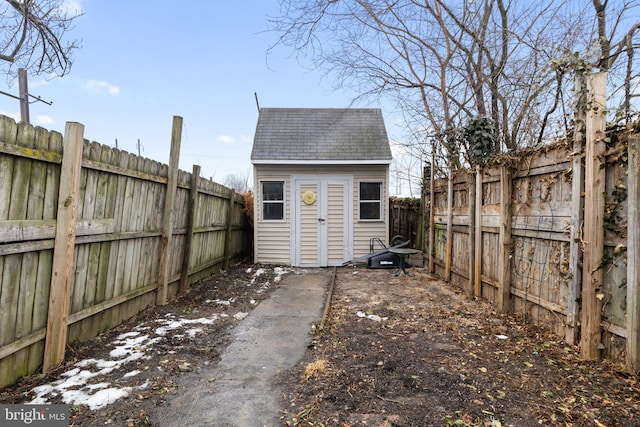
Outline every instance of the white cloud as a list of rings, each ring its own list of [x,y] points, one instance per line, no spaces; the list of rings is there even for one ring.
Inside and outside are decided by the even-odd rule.
[[[12,112],[1,110],[0,111],[0,115],[3,115],[12,118],[16,121],[19,121],[20,119],[20,113],[18,112]]]
[[[47,86],[49,85],[49,81],[43,78],[38,78],[34,80],[30,80],[28,83],[28,87],[29,89],[33,89],[39,87]]]
[[[51,116],[47,115],[38,115],[34,118],[32,115],[30,122],[35,125],[42,126],[46,126],[54,124],[55,120]],[[12,112],[8,111],[0,110],[0,115],[7,116],[13,118],[18,123],[21,119],[20,112]]]
[[[51,116],[47,115],[37,115],[36,118],[35,123],[39,125],[50,125],[55,123],[55,121]]]
[[[85,88],[94,93],[101,94],[106,91],[110,94],[115,96],[119,94],[120,88],[105,81],[91,80],[86,82]]]
[[[80,0],[64,0],[60,8],[65,14],[74,16],[83,13],[83,9],[81,3],[83,2]]]
[[[406,144],[402,143],[402,142],[391,139],[390,142],[390,147],[394,158],[406,156],[407,155],[407,151]]]
[[[224,144],[231,144],[235,142],[235,140],[233,137],[226,135],[219,135],[217,139],[219,141],[223,143]]]

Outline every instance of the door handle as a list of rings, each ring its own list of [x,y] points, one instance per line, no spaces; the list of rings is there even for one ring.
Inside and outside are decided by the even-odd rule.
[[[325,222],[325,219],[323,218],[318,218],[318,221],[321,222]]]

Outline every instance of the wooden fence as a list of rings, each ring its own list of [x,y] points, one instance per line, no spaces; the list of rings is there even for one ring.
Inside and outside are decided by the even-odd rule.
[[[227,265],[231,257],[242,254],[251,247],[250,227],[243,213],[244,202],[234,191],[211,181],[199,178],[199,165],[189,173],[178,170],[181,118],[174,117],[170,164],[166,165],[83,139],[83,125],[68,122],[64,135],[0,116],[0,388],[12,384],[20,377],[54,366],[62,361],[66,343],[90,338],[121,323],[150,305],[162,304],[192,283],[210,275]]]
[[[491,166],[453,174],[446,180],[431,181],[429,195],[429,270],[467,288],[470,293],[492,300],[499,312],[515,312],[534,322],[547,325],[563,336],[567,344],[579,344],[582,358],[592,360],[604,356],[626,360],[628,371],[634,374],[640,371],[640,317],[639,240],[640,164],[638,151],[640,136],[631,134],[626,126],[608,130],[605,119],[606,107],[606,72],[582,77],[576,86],[578,99],[572,140],[566,144],[494,159]]]
[[[392,197],[389,201],[389,235],[391,240],[395,236],[401,235],[406,239],[411,240],[411,246],[422,250],[420,231],[420,204],[413,199],[405,199]]]
[[[450,179],[434,180],[432,195],[429,264],[432,271],[465,288],[469,293],[492,301],[498,311],[518,313],[530,321],[549,326],[571,344],[577,344],[584,327],[584,319],[590,316],[584,304],[585,294],[583,271],[589,267],[592,275],[597,271],[603,274],[592,295],[601,303],[597,307],[598,351],[613,358],[623,358],[630,328],[629,319],[637,316],[627,315],[628,302],[634,297],[638,282],[637,273],[629,278],[627,274],[627,264],[638,264],[637,240],[627,235],[627,203],[637,209],[638,195],[628,191],[626,151],[619,141],[617,147],[611,147],[596,162],[607,166],[591,173],[602,173],[603,192],[594,183],[585,188],[585,153],[571,145],[550,147],[508,159],[502,164],[455,173]],[[601,194],[603,250],[594,266],[587,267],[586,257],[589,248],[598,240],[597,229],[588,234],[589,210],[594,214],[599,211],[597,202],[584,202],[590,191]],[[627,248],[633,248],[635,258],[627,262]],[[631,141],[637,144],[639,137],[631,137]]]

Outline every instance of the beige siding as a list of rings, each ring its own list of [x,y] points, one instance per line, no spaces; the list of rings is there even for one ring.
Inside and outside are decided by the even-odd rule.
[[[254,185],[256,198],[254,202],[254,260],[256,263],[289,265],[291,260],[290,247],[290,231],[291,227],[290,222],[291,214],[289,206],[290,190],[289,174],[286,174],[281,171],[260,170],[259,168],[254,168]],[[262,221],[260,181],[269,180],[275,181],[282,180],[285,182],[285,220],[281,222],[271,221]]]
[[[261,226],[260,239],[257,239],[255,249],[255,262],[267,264],[282,264],[286,265],[290,264],[290,247],[288,237],[290,233],[289,225],[266,223]]]
[[[292,220],[291,207],[292,198],[291,175],[316,175],[320,178],[324,175],[337,175],[352,176],[354,186],[351,188],[353,217],[353,258],[369,254],[369,242],[371,238],[378,238],[388,245],[388,188],[389,178],[387,165],[360,166],[356,165],[338,166],[340,165],[304,166],[276,165],[255,165],[254,170],[254,185],[256,196],[254,208],[255,227],[254,242],[254,260],[258,263],[292,264],[291,244]],[[264,180],[285,180],[285,222],[265,222],[261,221],[259,183]],[[359,205],[358,201],[359,185],[360,180],[379,180],[383,182],[383,221],[358,221]],[[329,230],[328,246],[329,250],[329,263],[336,263],[339,257],[341,260],[345,249],[337,247],[344,244],[339,236],[343,231],[339,224],[335,224]],[[341,210],[334,204],[347,202],[337,202],[335,197],[343,197],[335,188],[329,188],[329,197],[333,200],[329,207],[330,215],[341,215]],[[317,243],[317,235],[312,239]],[[303,235],[301,240],[306,240]]]
[[[354,175],[353,204],[354,202],[354,227],[353,234],[354,238],[353,247],[353,254],[354,258],[360,257],[369,253],[370,249],[370,238],[379,238],[387,247],[389,242],[388,209],[388,168],[384,167],[378,168],[368,168]],[[358,197],[359,191],[359,182],[366,181],[380,180],[384,182],[382,199],[383,201],[382,211],[383,221],[359,221],[359,201]],[[374,247],[379,249],[379,246]]]

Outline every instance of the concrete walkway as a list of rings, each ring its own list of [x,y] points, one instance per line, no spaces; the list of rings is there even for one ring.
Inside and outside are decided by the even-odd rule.
[[[158,408],[158,412],[153,417],[160,426],[271,427],[282,425],[280,420],[281,412],[287,403],[282,400],[282,392],[273,384],[276,374],[294,366],[303,355],[311,339],[310,331],[313,323],[321,320],[327,294],[333,275],[333,269],[310,269],[284,275],[278,288],[231,330],[231,343],[222,355],[218,365],[206,368],[197,374],[182,377],[177,383],[181,392],[169,398],[166,406]]]

